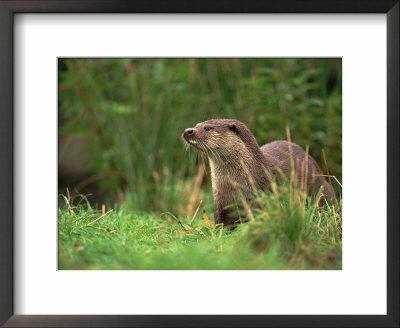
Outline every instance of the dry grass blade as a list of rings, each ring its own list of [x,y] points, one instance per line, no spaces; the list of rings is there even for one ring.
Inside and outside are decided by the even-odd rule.
[[[204,177],[206,173],[206,168],[204,164],[203,164],[199,166],[199,168],[198,173],[195,178],[193,184],[193,190],[192,188],[186,211],[189,213],[192,213],[199,198],[201,187],[202,182]]]
[[[315,199],[315,202],[312,209],[310,216],[310,220],[309,224],[311,224],[311,221],[314,215],[314,213],[318,207],[318,205],[322,196],[323,192],[323,186],[321,186]],[[319,227],[319,222],[318,225]]]
[[[324,149],[322,147],[322,153],[324,164],[326,169],[327,175],[329,179],[329,183],[331,184],[332,183],[331,181],[331,177],[327,163]]]
[[[206,224],[208,227],[213,228],[214,228],[214,224],[212,222],[209,218],[205,210],[203,210],[202,220],[204,224]]]
[[[188,231],[188,230],[182,223],[178,218],[178,221],[177,221],[179,225],[183,228],[184,231]]]
[[[70,201],[71,200],[70,193],[68,187],[66,188],[67,194],[67,203],[69,210],[71,208]]]
[[[223,231],[222,227],[221,229],[220,227],[219,238],[221,238]]]
[[[189,234],[202,225],[198,225],[194,227],[193,227],[186,231],[177,238],[179,239]]]
[[[190,224],[192,224],[199,211],[199,210],[203,204],[204,202],[204,200],[201,200],[194,214],[191,219]]]
[[[251,209],[246,199],[244,194],[243,194],[242,190],[239,189],[237,190],[240,197],[241,202],[242,202],[244,210],[246,214],[251,221],[253,221],[255,220]]]
[[[160,244],[167,243],[180,239],[189,234],[198,228],[204,225],[202,224],[195,226],[187,230],[176,238],[175,238],[161,242],[162,243],[157,243]]]
[[[341,188],[342,188],[342,185],[336,177],[332,175],[314,175],[317,176],[328,177],[332,178],[338,183]]]
[[[201,229],[197,229],[197,231],[203,235],[206,239],[210,239],[209,238]]]
[[[99,220],[113,211],[113,209],[110,210],[94,220],[87,224],[87,226],[89,226],[93,224]]]
[[[66,197],[67,202],[67,206],[70,213],[73,214],[74,214],[74,211],[72,206],[71,205],[71,198],[68,186],[66,189],[67,193],[67,199]]]

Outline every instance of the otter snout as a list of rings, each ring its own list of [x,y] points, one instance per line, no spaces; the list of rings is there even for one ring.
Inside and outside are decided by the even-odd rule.
[[[194,134],[194,130],[191,128],[186,129],[184,131],[184,135],[185,137],[190,136]]]
[[[182,135],[185,141],[192,144],[195,143],[193,139],[195,136],[195,129],[193,128],[187,128],[189,129],[185,129],[183,135]]]

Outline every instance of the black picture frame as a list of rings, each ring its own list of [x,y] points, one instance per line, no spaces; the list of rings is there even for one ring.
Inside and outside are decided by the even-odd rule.
[[[154,327],[160,326],[195,327],[201,326],[260,327],[399,327],[399,151],[399,0],[272,0],[268,1],[254,0],[206,0],[198,1],[176,0],[97,0],[89,1],[59,0],[40,0],[36,1],[2,0],[0,4],[0,176],[0,323],[6,327]],[[14,195],[13,180],[14,176],[13,143],[14,123],[13,100],[13,42],[14,16],[18,13],[385,13],[387,17],[387,315],[293,315],[289,316],[273,315],[237,316],[215,315],[211,316],[163,315],[119,315],[115,316],[89,315],[14,315],[13,278],[13,208],[18,205],[18,195]]]

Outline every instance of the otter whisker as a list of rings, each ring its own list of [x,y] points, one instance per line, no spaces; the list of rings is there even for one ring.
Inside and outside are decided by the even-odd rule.
[[[215,159],[220,163],[222,163],[222,160],[220,154],[216,151],[214,150],[212,151]]]
[[[197,145],[200,151],[197,152],[199,156],[203,162],[205,164],[207,160],[208,156],[207,155],[207,151],[204,144],[202,143],[198,143]]]
[[[222,161],[220,156],[218,152],[216,152],[213,148],[212,149],[210,145],[205,145],[209,151],[209,153],[208,151],[209,157],[213,158],[219,162],[221,162]],[[212,141],[211,144],[213,144]]]
[[[214,157],[212,158],[220,159],[219,155],[215,150],[214,148],[218,148],[218,147],[213,141],[209,140],[208,140],[207,144],[203,144],[203,145],[206,149],[206,152],[209,157]]]
[[[190,153],[190,147],[186,141],[182,139],[183,145],[184,145],[185,153],[189,153],[188,152]]]

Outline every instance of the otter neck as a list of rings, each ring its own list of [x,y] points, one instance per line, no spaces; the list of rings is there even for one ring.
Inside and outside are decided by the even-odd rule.
[[[226,192],[231,193],[234,188],[233,184],[238,184],[244,187],[251,188],[252,184],[259,188],[265,188],[267,183],[264,169],[268,168],[267,161],[258,146],[249,148],[243,144],[236,152],[231,152],[219,158],[209,157],[210,166],[212,179],[213,189],[223,190]]]

